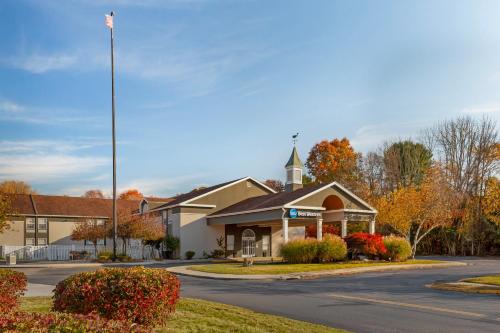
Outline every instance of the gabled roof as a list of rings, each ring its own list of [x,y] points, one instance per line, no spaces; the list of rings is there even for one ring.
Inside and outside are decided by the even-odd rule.
[[[270,191],[270,192],[275,193],[275,191],[264,184],[250,177],[246,177],[222,183],[208,187],[196,190],[183,194],[174,197],[172,201],[157,207],[154,209],[156,210],[175,207],[175,206],[186,205],[190,205],[192,201],[193,201],[207,195],[242,181],[251,180],[256,183]]]
[[[292,153],[286,165],[285,164],[285,168],[290,167],[298,167],[303,168],[303,165],[298,154],[296,147],[294,145],[292,152]]]
[[[148,206],[148,210],[152,210],[157,208],[167,203],[171,202],[175,199],[173,198],[167,198],[149,197],[143,197],[139,204],[141,206],[143,202],[147,202]],[[140,209],[138,208],[133,212],[136,213],[140,211]]]
[[[62,196],[40,195],[16,194],[4,194],[11,203],[11,215],[28,215],[51,216],[76,217],[102,217],[111,218],[112,212],[112,199],[107,199],[89,198]],[[118,209],[125,209],[131,211],[139,206],[139,200],[117,200]]]
[[[173,198],[168,198],[154,197],[150,196],[152,197],[143,197],[142,199],[147,201],[150,202],[169,202],[173,200]]]
[[[263,210],[277,209],[299,207],[294,205],[298,202],[329,187],[334,186],[343,192],[353,200],[358,202],[367,208],[367,210],[376,213],[376,210],[367,203],[347,189],[336,182],[334,182],[327,184],[321,184],[308,186],[291,192],[283,192],[250,198],[239,202],[233,205],[213,213],[207,216],[208,218],[213,217]]]
[[[324,186],[325,185],[312,185],[290,192],[281,192],[272,194],[249,198],[218,211],[208,216],[215,215],[231,214],[232,213],[276,207],[277,209],[297,199],[299,199],[310,193],[311,193]]]

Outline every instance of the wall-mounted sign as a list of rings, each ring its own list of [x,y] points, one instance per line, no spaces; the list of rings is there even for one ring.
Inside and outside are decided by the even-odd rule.
[[[321,212],[311,211],[300,210],[293,208],[292,207],[289,211],[289,217],[292,218],[306,218],[321,217],[322,215],[322,213]]]

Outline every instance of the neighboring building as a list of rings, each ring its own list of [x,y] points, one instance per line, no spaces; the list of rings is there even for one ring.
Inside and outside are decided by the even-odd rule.
[[[376,210],[364,201],[336,182],[311,186],[303,188],[302,183],[303,166],[295,146],[286,167],[286,191],[278,193],[251,177],[246,177],[177,196],[171,201],[148,210],[150,212],[159,212],[167,226],[167,233],[180,238],[180,256],[189,250],[195,251],[195,257],[202,257],[204,252],[209,252],[218,248],[216,240],[222,236],[225,240],[227,256],[279,256],[280,245],[291,239],[305,238],[305,225],[316,224],[318,232],[317,237],[322,238],[322,223],[340,223],[343,237],[347,234],[347,224],[351,221],[366,221],[370,233],[375,233],[375,220]]]
[[[107,223],[111,220],[112,210],[112,199],[106,199],[41,195],[11,194],[4,194],[11,203],[12,211],[9,221],[10,228],[4,230],[0,235],[0,245],[12,245],[16,246],[31,245],[47,245],[51,244],[58,245],[84,245],[84,241],[71,241],[71,234],[77,223],[86,220],[94,220],[98,223]],[[118,200],[118,209],[126,209],[132,212],[142,204],[147,203],[152,206],[163,204],[172,199],[154,198],[145,198],[141,200]],[[106,240],[104,238],[99,245],[105,245]]]

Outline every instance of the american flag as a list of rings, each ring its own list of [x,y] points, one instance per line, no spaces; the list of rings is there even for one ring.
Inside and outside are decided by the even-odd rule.
[[[113,29],[113,16],[111,15],[105,15],[105,22],[106,26],[107,26],[111,29]]]

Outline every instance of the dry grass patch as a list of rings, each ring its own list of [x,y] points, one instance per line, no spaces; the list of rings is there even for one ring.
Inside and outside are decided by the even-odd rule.
[[[500,287],[493,287],[495,286],[490,287],[486,286],[469,284],[451,283],[435,283],[428,286],[435,289],[445,290],[448,291],[463,292],[470,293],[485,294],[500,295]]]
[[[492,285],[496,286],[500,286],[500,275],[495,275],[497,276],[485,276],[472,278],[461,280],[464,282],[475,283]]]
[[[188,268],[191,270],[209,273],[222,274],[250,275],[267,274],[286,274],[334,270],[350,268],[366,267],[396,265],[412,265],[435,264],[446,263],[445,261],[431,260],[410,260],[403,262],[374,262],[363,262],[357,261],[333,263],[307,264],[268,263],[254,263],[254,265],[250,267],[245,267],[240,263],[223,263],[192,266]]]

